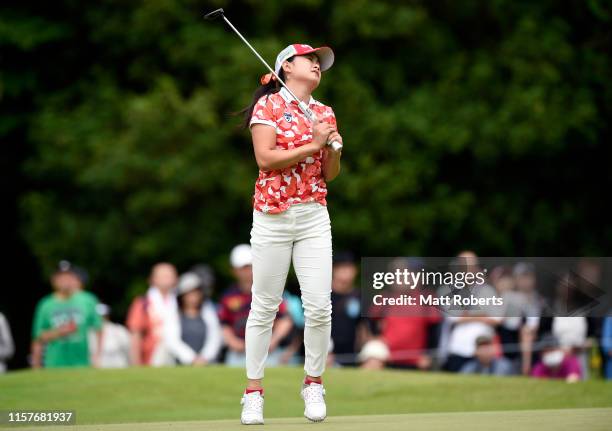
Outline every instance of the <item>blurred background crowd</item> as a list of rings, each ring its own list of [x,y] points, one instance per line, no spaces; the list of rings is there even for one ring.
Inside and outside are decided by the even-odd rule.
[[[481,296],[496,295],[505,298],[504,311],[495,315],[482,311],[451,315],[440,308],[425,305],[418,315],[405,316],[383,306],[373,310],[363,310],[358,279],[360,268],[352,252],[341,251],[334,254],[332,290],[332,338],[328,367],[397,368],[505,376],[514,375],[564,379],[570,382],[601,377],[612,380],[612,317],[545,317],[543,299],[539,296],[535,266],[527,261],[491,269],[486,284],[478,287]],[[108,367],[149,366],[204,366],[211,364],[245,367],[244,343],[245,327],[250,308],[252,279],[252,257],[249,244],[239,244],[232,249],[229,258],[234,281],[230,286],[218,286],[213,268],[205,264],[196,265],[180,275],[173,263],[159,262],[151,268],[146,292],[133,298],[126,316],[119,322],[111,322],[109,307],[87,289],[88,277],[86,270],[62,260],[50,277],[52,291],[38,302],[32,324],[30,365],[35,368],[82,366]],[[267,366],[300,366],[303,362],[304,315],[298,291],[288,287],[284,292],[274,325]],[[594,284],[600,284],[601,268],[598,260],[583,258],[577,262],[576,274]],[[12,353],[13,347],[9,323],[0,313],[0,370]],[[464,251],[457,256],[466,262],[465,270],[475,273],[482,269],[477,256],[472,251]],[[416,258],[396,258],[392,266],[416,270],[423,264]],[[391,287],[397,295],[411,292],[404,285]],[[567,281],[561,276],[557,288],[560,292]]]

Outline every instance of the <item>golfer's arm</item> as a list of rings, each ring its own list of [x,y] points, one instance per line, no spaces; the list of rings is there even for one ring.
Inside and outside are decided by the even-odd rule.
[[[324,178],[326,182],[330,182],[337,177],[340,171],[340,165],[341,151],[337,151],[331,150],[329,147],[324,150],[324,156],[322,164],[322,170]]]
[[[269,170],[282,169],[294,165],[300,161],[311,155],[319,149],[316,146],[311,144],[306,144],[294,149],[284,150],[280,150],[276,149],[276,131],[272,126],[261,124],[254,124],[251,128],[251,132],[256,160],[260,169],[265,171]]]

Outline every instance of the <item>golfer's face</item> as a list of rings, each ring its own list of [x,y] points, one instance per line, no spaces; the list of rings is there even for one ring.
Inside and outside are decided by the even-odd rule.
[[[294,73],[303,78],[319,82],[321,77],[321,73],[319,61],[318,57],[313,53],[304,55],[296,56],[293,61],[294,67]]]

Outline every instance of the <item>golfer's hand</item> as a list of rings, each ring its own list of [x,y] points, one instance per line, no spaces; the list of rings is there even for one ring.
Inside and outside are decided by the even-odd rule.
[[[329,143],[333,142],[337,142],[343,145],[343,143],[342,136],[337,132],[339,131],[335,130],[331,132],[328,137],[328,141]],[[338,150],[341,151],[342,151],[342,149]]]
[[[320,122],[317,118],[313,124],[313,137],[312,142],[316,148],[316,150],[320,150],[327,144],[329,135],[336,130],[332,125],[326,122]]]

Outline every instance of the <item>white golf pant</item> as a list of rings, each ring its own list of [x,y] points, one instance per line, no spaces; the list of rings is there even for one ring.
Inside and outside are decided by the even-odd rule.
[[[331,227],[329,215],[326,207],[316,202],[295,204],[281,214],[268,214],[257,211],[253,211],[253,224],[251,232],[251,242],[253,257],[253,279],[251,307],[246,326],[245,345],[247,379],[259,379],[264,377],[264,366],[268,353],[274,320],[279,306],[292,259],[300,287],[305,320],[304,338],[305,354],[304,371],[311,376],[321,376],[325,369],[331,333],[331,309],[332,247]]]

